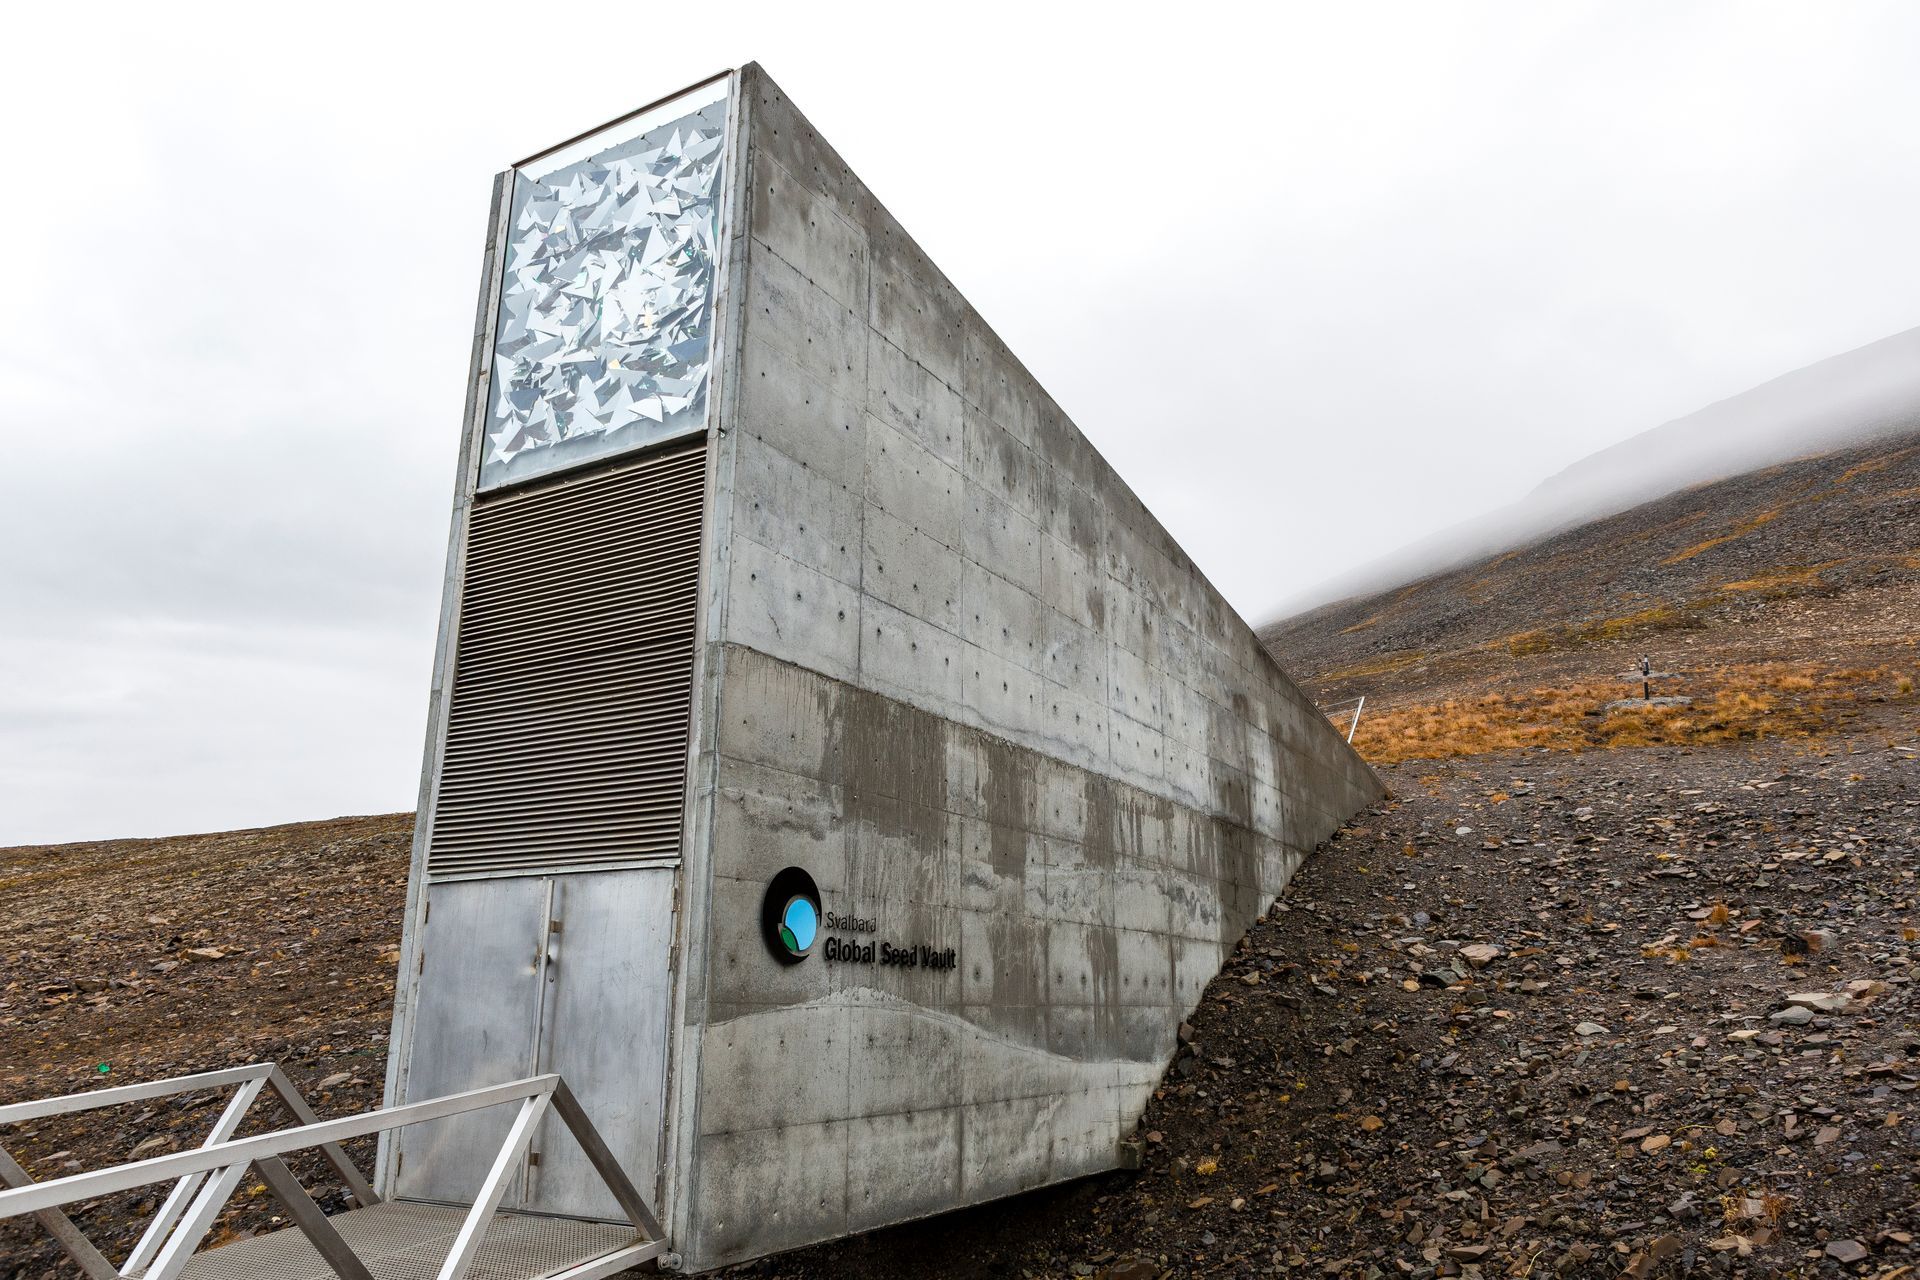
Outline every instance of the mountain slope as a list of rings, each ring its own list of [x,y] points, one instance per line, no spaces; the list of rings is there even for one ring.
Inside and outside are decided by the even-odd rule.
[[[1824,452],[1920,428],[1920,328],[1915,328],[1792,372],[1593,454],[1541,483],[1532,497],[1572,518],[1590,518],[1664,495],[1678,486],[1709,482],[1815,452]]]
[[[1518,502],[1451,527],[1302,596],[1302,608],[1324,603],[1333,594],[1370,594],[1599,519],[1680,490],[1805,456],[1880,441],[1920,429],[1920,328],[1914,328],[1789,373],[1604,449],[1551,476]]]
[[[1575,701],[1542,716],[1586,715],[1630,688],[1621,676],[1649,654],[1659,669],[1678,673],[1665,692],[1706,696],[1759,680],[1771,702],[1763,721],[1780,705],[1779,678],[1814,681],[1822,698],[1839,686],[1883,681],[1894,693],[1915,668],[1914,634],[1920,633],[1920,432],[1909,432],[1690,488],[1384,592],[1332,604],[1263,629],[1262,640],[1323,704],[1368,694],[1370,713],[1442,701],[1572,690]],[[1374,742],[1394,759],[1423,744]]]

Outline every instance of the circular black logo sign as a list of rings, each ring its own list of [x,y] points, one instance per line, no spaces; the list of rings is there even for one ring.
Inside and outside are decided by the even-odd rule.
[[[762,919],[763,935],[771,952],[784,963],[797,964],[808,955],[820,932],[821,916],[820,895],[812,878],[804,869],[789,867],[774,875],[763,900]]]

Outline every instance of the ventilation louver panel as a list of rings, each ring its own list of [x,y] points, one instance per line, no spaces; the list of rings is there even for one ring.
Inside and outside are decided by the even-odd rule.
[[[689,729],[704,485],[704,446],[659,455],[570,484],[481,496],[471,515],[447,729],[428,857],[429,872],[436,877],[575,871],[678,856]]]

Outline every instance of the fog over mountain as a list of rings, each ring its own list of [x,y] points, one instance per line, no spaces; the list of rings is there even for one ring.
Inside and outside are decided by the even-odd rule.
[[[1089,22],[1077,8],[983,0],[958,24],[944,11],[743,1],[677,24],[634,4],[579,0],[558,26],[502,0],[473,0],[451,24],[437,6],[138,5],[14,5],[0,103],[25,197],[0,204],[13,304],[0,319],[0,845],[239,828],[415,804],[491,175],[507,163],[748,58],[764,64],[1224,595],[1249,621],[1443,559],[1438,542],[1354,572],[1439,528],[1517,499],[1541,478],[1630,434],[1796,367],[1920,323],[1920,129],[1920,5],[1874,0],[1817,6],[1774,0],[1188,5],[1177,22]],[[1510,536],[1497,522],[1455,531],[1449,551]]]
[[[1914,328],[1791,372],[1594,453],[1544,480],[1520,501],[1447,528],[1296,597],[1278,615],[1289,618],[1334,601],[1392,588],[1629,508],[1677,490],[1920,426],[1920,328]]]

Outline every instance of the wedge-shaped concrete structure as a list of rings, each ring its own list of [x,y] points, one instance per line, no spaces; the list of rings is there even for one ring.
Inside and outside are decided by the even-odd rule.
[[[1382,792],[1378,782],[1088,441],[763,71],[752,65],[503,173],[496,188],[462,457],[389,1082],[390,1103],[560,1071],[663,1218],[681,1266],[703,1269],[1113,1168],[1206,982],[1314,846]],[[381,1154],[380,1187],[407,1199],[469,1199],[500,1134],[465,1116],[409,1130]],[[505,1203],[592,1219],[614,1210],[561,1134],[542,1132]]]

